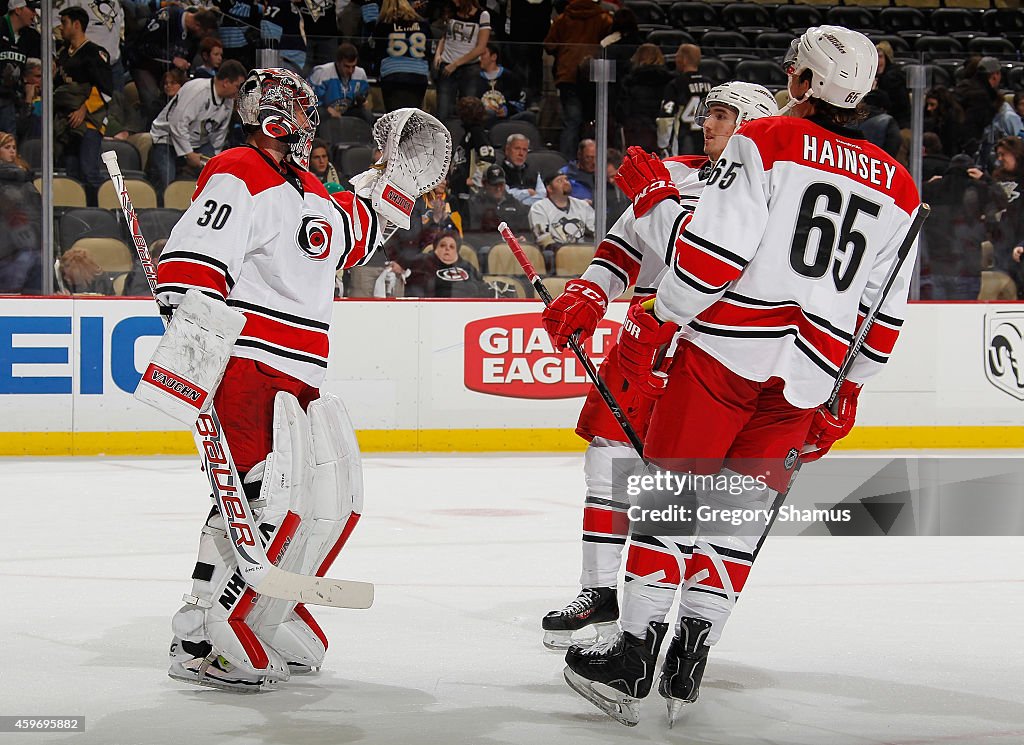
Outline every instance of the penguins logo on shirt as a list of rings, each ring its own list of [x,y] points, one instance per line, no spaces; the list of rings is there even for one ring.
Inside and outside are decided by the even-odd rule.
[[[330,253],[332,233],[332,228],[329,222],[320,215],[306,215],[302,217],[296,237],[296,242],[300,250],[309,258],[315,261],[321,261],[326,259]]]
[[[468,273],[465,269],[455,266],[440,268],[435,274],[439,279],[450,282],[468,281],[470,277]]]
[[[583,221],[577,218],[561,217],[551,225],[550,232],[557,242],[564,244],[581,242],[585,236],[585,225]]]

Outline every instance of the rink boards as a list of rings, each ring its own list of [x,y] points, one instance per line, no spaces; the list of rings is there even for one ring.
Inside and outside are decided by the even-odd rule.
[[[582,449],[584,443],[571,432],[589,384],[573,356],[554,352],[540,324],[539,301],[375,301],[347,300],[334,303],[330,362],[325,389],[341,396],[350,410],[364,449],[373,451],[542,451]],[[191,437],[176,422],[135,401],[131,394],[163,328],[151,300],[93,298],[0,298],[0,455],[179,454],[193,452]],[[892,361],[861,395],[857,429],[842,445],[857,449],[886,450],[910,448],[1024,448],[1024,310],[1015,304],[913,304]],[[627,304],[614,303],[602,327],[587,349],[598,362],[616,335]]]

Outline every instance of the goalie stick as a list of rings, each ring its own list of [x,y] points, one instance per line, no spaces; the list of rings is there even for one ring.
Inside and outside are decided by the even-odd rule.
[[[577,358],[584,367],[585,371],[627,437],[630,443],[640,458],[643,459],[643,443],[629,422],[618,403],[588,356],[579,343],[578,332],[569,337],[569,345]],[[546,305],[550,305],[553,299],[514,234],[504,221],[498,225],[498,231],[526,273],[529,280],[536,291]]]
[[[308,604],[361,609],[371,607],[374,595],[374,585],[370,583],[304,575],[285,571],[277,567],[268,559],[250,506],[242,490],[242,485],[215,410],[212,406],[207,413],[201,415],[193,427],[193,436],[216,503],[224,520],[240,575],[257,593],[271,597]],[[156,300],[157,276],[146,241],[142,232],[114,152],[105,152],[102,157],[115,188],[139,259],[151,291]]]

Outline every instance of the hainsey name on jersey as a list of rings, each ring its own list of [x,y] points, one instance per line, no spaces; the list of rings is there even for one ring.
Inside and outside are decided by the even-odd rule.
[[[636,222],[636,234],[642,242],[674,252],[674,260],[657,289],[656,316],[685,325],[687,337],[735,373],[755,382],[777,377],[785,381],[784,396],[797,408],[814,408],[827,399],[861,318],[872,303],[894,259],[920,201],[912,177],[885,152],[847,130],[831,130],[807,118],[771,117],[748,122],[732,137],[707,180],[696,209],[689,215],[683,206],[667,200]],[[860,384],[879,371],[889,357],[902,325],[916,254],[913,250],[885,301],[848,378]]]
[[[230,149],[206,163],[192,203],[176,225],[159,260],[157,296],[161,303],[175,307],[188,289],[195,288],[226,302],[245,314],[247,320],[232,355],[254,359],[317,388],[322,383],[327,365],[336,270],[363,264],[381,243],[379,221],[369,202],[349,192],[339,193],[335,202],[320,182],[308,172],[292,168],[284,175],[264,152],[249,146]]]

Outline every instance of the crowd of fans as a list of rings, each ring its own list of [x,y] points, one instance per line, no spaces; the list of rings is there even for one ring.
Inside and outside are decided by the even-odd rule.
[[[343,165],[372,159],[369,127],[383,112],[413,105],[434,112],[453,132],[452,168],[444,185],[417,200],[410,230],[399,231],[368,270],[373,280],[347,277],[338,289],[348,294],[408,294],[452,297],[493,295],[495,285],[484,280],[501,221],[540,251],[547,272],[555,273],[559,249],[568,244],[593,246],[597,207],[610,226],[629,204],[612,180],[624,148],[634,144],[665,155],[702,153],[703,137],[694,119],[703,96],[722,78],[703,65],[702,47],[686,41],[666,51],[638,21],[638,6],[583,0],[212,0],[190,4],[160,0],[57,0],[53,32],[57,44],[52,105],[55,167],[84,186],[87,204],[94,207],[106,174],[99,155],[118,140],[135,148],[143,178],[160,194],[175,180],[196,180],[207,159],[243,140],[232,103],[249,68],[273,63],[299,72],[311,82],[320,100],[321,138],[315,142],[309,167],[331,191],[344,190],[357,171]],[[921,296],[927,299],[996,299],[1023,297],[1021,181],[1024,168],[1024,91],[1007,90],[1009,66],[993,56],[969,55],[951,84],[929,88],[925,103],[923,196],[935,209],[924,231]],[[0,257],[0,292],[39,292],[40,197],[18,145],[32,143],[38,167],[42,74],[38,0],[0,0]],[[911,107],[903,66],[908,60],[889,41],[881,40],[876,88],[864,101],[865,117],[857,125],[868,140],[908,163]],[[600,56],[613,62],[607,173],[596,174],[595,87],[590,81],[590,61]],[[63,254],[68,290],[107,293],[109,284],[79,252]],[[604,205],[594,203],[596,178],[608,182]]]

